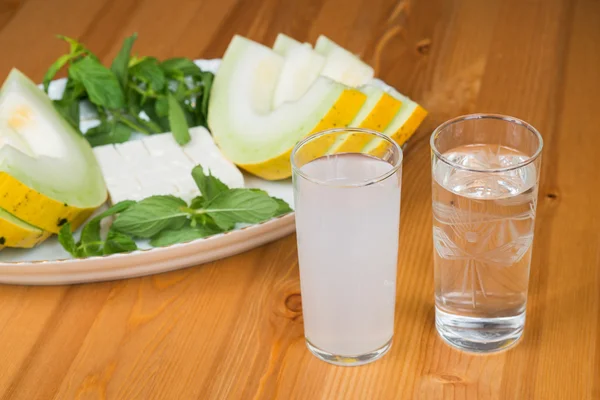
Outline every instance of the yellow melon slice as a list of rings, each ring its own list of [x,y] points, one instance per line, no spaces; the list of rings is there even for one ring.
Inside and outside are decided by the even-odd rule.
[[[105,202],[107,193],[102,175],[88,142],[65,121],[56,111],[52,103],[45,93],[19,71],[12,70],[0,91],[0,207],[19,219],[44,231],[57,233],[63,224],[70,222],[75,226],[84,221],[94,210]]]

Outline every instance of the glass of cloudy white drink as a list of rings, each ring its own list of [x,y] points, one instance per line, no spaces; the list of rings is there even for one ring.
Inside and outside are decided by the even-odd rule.
[[[306,343],[310,351],[320,359],[338,365],[360,365],[379,359],[391,346],[394,328],[394,313],[400,215],[402,150],[394,141],[379,133],[362,129],[345,128],[326,131],[311,136],[299,143],[292,152],[297,238],[303,312]],[[327,149],[349,139],[356,151],[328,155]]]

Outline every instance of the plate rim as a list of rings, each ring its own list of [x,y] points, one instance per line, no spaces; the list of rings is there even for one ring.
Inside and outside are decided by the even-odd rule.
[[[250,225],[244,230],[234,230],[227,238],[228,242],[219,245],[219,241],[194,240],[173,248],[155,248],[163,252],[147,251],[134,253],[123,253],[121,257],[108,260],[103,257],[66,260],[74,262],[49,261],[28,265],[0,264],[0,283],[22,285],[57,285],[86,283],[125,279],[158,274],[213,262],[248,251],[293,233],[295,229],[295,215],[288,214],[261,224]],[[256,235],[255,230],[263,231]]]

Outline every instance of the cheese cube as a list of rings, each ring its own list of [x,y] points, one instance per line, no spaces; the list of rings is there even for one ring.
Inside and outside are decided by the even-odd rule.
[[[191,141],[184,146],[179,146],[170,133],[147,136],[121,144],[100,146],[93,149],[102,170],[113,204],[123,200],[140,200],[155,195],[174,195],[188,201],[201,194],[191,175],[192,168],[197,165],[202,165],[205,173],[209,172],[230,187],[244,187],[244,181],[242,173],[224,157],[214,142],[209,132],[203,127],[190,128]]]

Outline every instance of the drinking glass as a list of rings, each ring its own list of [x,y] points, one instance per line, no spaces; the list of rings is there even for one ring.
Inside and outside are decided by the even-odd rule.
[[[374,361],[387,352],[391,345],[393,335],[400,210],[402,151],[397,144],[382,134],[364,129],[347,128],[324,131],[309,137],[297,144],[291,155],[293,173],[299,265],[305,336],[308,349],[320,359],[338,365],[359,365]],[[350,140],[367,144],[356,152],[337,154],[326,154],[328,148],[338,140]]]
[[[537,130],[528,123],[513,117],[487,114],[475,114],[456,118],[439,126],[431,135],[435,308],[436,328],[445,341],[462,350],[477,352],[492,352],[510,347],[521,337],[525,323],[526,307],[543,140]]]

